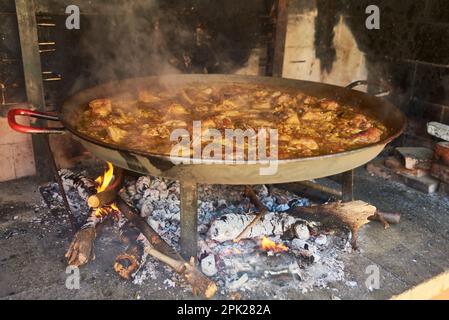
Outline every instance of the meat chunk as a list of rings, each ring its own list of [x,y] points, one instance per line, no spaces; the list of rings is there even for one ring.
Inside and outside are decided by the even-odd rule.
[[[324,100],[320,102],[320,106],[324,109],[328,111],[336,111],[338,109],[339,105],[336,101],[328,100]]]
[[[151,92],[147,90],[141,90],[143,91],[139,91],[139,101],[146,103],[156,103],[161,101],[161,98],[158,97]]]
[[[90,107],[94,116],[103,117],[107,117],[112,111],[112,101],[109,99],[97,99],[95,100],[94,100],[89,103],[89,107]]]
[[[319,149],[319,145],[318,144],[314,139],[307,137],[302,137],[304,138],[293,139],[289,142],[289,146],[294,147],[298,147],[302,149],[315,150]]]
[[[361,143],[374,143],[379,142],[382,136],[382,132],[380,129],[374,128],[368,128],[370,129],[366,130],[354,135],[353,138],[356,142]]]
[[[182,116],[187,115],[189,114],[188,110],[181,105],[181,104],[174,103],[170,105],[168,111],[168,116],[174,115],[175,116]]]
[[[112,127],[108,127],[107,130],[109,137],[115,142],[119,142],[123,140],[127,133],[128,132],[124,130],[114,126],[110,126]]]

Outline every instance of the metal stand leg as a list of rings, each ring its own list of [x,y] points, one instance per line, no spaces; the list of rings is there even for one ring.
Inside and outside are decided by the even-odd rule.
[[[354,187],[354,171],[352,170],[342,174],[342,181],[341,179],[342,187],[342,198],[343,202],[349,202],[354,200],[353,185]]]
[[[191,257],[197,258],[197,250],[198,216],[197,209],[198,205],[197,203],[198,199],[197,186],[196,182],[185,181],[180,184],[181,206],[181,239],[180,237],[181,254],[186,260],[190,260]]]

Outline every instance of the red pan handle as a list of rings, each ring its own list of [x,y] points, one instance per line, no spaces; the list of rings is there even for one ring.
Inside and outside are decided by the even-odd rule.
[[[47,120],[54,121],[59,121],[58,116],[52,113],[48,113],[31,110],[27,109],[18,108],[9,110],[8,115],[8,123],[10,127],[14,130],[22,133],[41,134],[61,134],[65,132],[65,129],[61,127],[57,128],[43,127],[35,127],[22,125],[16,122],[16,116],[26,116],[34,118]],[[27,106],[31,106],[28,103]]]

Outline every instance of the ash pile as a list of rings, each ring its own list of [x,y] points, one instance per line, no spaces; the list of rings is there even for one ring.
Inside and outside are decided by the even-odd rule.
[[[256,194],[269,211],[256,226],[252,228],[245,238],[236,243],[232,240],[252,221],[257,210],[247,197],[243,196],[243,188],[239,186],[211,185],[199,185],[199,219],[198,223],[199,241],[198,261],[204,274],[215,280],[223,295],[238,292],[262,291],[269,297],[282,298],[283,291],[298,290],[305,293],[316,288],[326,288],[330,282],[344,281],[344,266],[339,257],[342,253],[351,251],[351,232],[344,229],[330,230],[322,228],[319,222],[307,221],[290,216],[287,212],[296,206],[310,206],[310,201],[284,190],[262,185],[254,187]],[[179,249],[178,242],[180,235],[180,210],[179,183],[158,178],[140,177],[137,181],[128,183],[125,189],[134,206],[156,231],[170,244]],[[134,283],[140,284],[149,277],[158,277],[153,261],[146,262],[134,275]]]
[[[241,298],[252,293],[263,294],[268,298],[283,299],[293,290],[303,293],[311,292],[316,288],[327,288],[332,283],[345,281],[344,265],[341,259],[342,255],[351,251],[351,232],[344,228],[328,228],[317,221],[305,220],[290,215],[289,211],[296,207],[309,206],[311,202],[285,190],[270,186],[261,185],[252,187],[259,199],[269,212],[238,242],[233,241],[248,224],[254,219],[257,209],[245,195],[243,186],[199,185],[198,216],[199,244],[198,263],[202,272],[216,282],[220,294],[233,298]],[[168,244],[179,250],[180,226],[180,187],[178,182],[158,178],[142,176],[137,179],[127,181],[122,191],[126,198]],[[158,266],[159,262],[150,256],[143,255],[138,268],[129,278],[138,286],[163,276],[167,278],[167,272],[173,273],[164,283],[167,288],[179,286],[182,290],[188,290],[170,269],[162,270]],[[79,221],[83,220],[83,212],[88,212],[81,188],[74,184],[72,179],[64,178],[64,185],[70,204]],[[61,199],[57,192],[57,185],[51,184],[40,190],[50,207],[61,206]],[[63,177],[71,177],[69,170],[64,172]]]

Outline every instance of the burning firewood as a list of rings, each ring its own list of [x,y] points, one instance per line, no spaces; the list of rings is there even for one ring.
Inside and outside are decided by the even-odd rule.
[[[107,214],[115,210],[113,206],[111,207],[103,207],[91,209],[89,216],[82,228],[75,235],[65,256],[70,265],[80,266],[85,264],[90,260],[94,259],[94,244],[97,234],[97,229],[107,216]],[[112,165],[108,162],[108,169],[103,176],[98,177],[96,181],[96,185],[90,180],[79,174],[74,174],[67,170],[62,172],[63,181],[69,181],[69,185],[76,188],[80,196],[86,201],[95,193],[98,197],[102,199],[101,193],[108,193],[108,199],[109,203],[113,201],[113,198],[110,194],[110,190],[114,190],[115,195],[123,180],[123,172],[120,168],[116,173],[114,183],[110,186],[111,181],[114,177],[114,171]]]
[[[108,186],[104,190],[90,196],[87,200],[88,203],[91,208],[100,208],[110,204],[114,201],[117,196],[118,192],[121,187],[123,180],[123,169],[118,169],[115,174],[113,182],[111,184],[111,180],[102,183]]]
[[[207,298],[212,298],[217,290],[216,284],[196,269],[193,256],[190,262],[186,261],[157,234],[144,219],[139,216],[124,200],[117,198],[117,205],[123,215],[136,227],[137,227],[148,240],[147,244],[144,249],[146,253],[152,256],[170,267],[184,278],[192,287],[194,294],[199,293]]]
[[[93,248],[93,244],[96,237],[96,229],[91,227],[87,227],[89,228],[82,229],[76,233],[74,238],[65,256],[67,259],[69,265],[80,266],[86,264],[89,260],[93,260],[95,256]]]
[[[234,242],[238,242],[242,239],[246,237],[247,235],[251,230],[261,219],[264,216],[268,213],[268,209],[261,203],[251,186],[245,186],[245,194],[256,207],[259,211],[259,213],[255,216],[254,217],[252,221],[244,227],[242,231],[235,237]]]
[[[75,189],[78,193],[81,198],[86,201],[92,195],[97,193],[96,186],[94,181],[86,177],[80,173],[75,173],[67,169],[59,169],[59,174],[65,186],[71,187]]]
[[[283,235],[292,228],[298,219],[283,213],[268,213],[256,221],[257,223],[253,224],[257,216],[253,214],[226,214],[213,221],[209,230],[209,235],[211,239],[220,242],[222,242],[239,239],[247,239],[275,235]],[[241,230],[246,229],[245,233],[242,238],[241,231]]]
[[[370,222],[369,218],[375,216],[377,211],[376,207],[362,201],[352,201],[354,202],[343,203],[339,202],[309,207],[297,207],[289,211],[289,214],[306,220],[311,219],[318,221],[324,226],[330,225],[333,226],[341,224],[350,228],[352,232],[353,236],[351,244],[355,250],[357,246],[358,231],[360,227]]]

